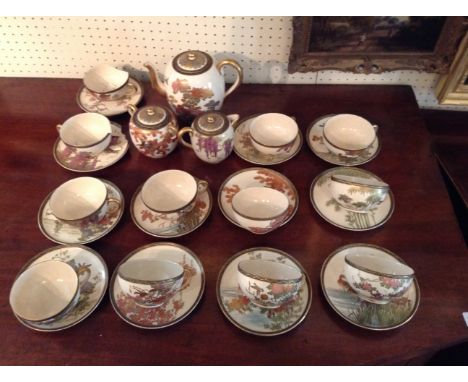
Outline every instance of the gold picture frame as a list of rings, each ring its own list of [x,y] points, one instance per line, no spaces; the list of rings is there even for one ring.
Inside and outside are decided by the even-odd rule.
[[[467,32],[460,45],[456,55],[452,63],[448,74],[442,75],[436,89],[436,93],[440,104],[445,105],[468,105],[468,34]]]

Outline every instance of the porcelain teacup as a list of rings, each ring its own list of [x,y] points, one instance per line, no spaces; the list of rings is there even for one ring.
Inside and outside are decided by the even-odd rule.
[[[303,274],[299,269],[279,262],[263,260],[245,260],[238,263],[237,279],[239,287],[246,297],[254,304],[267,309],[280,307],[280,306],[293,300],[297,294],[303,282]]]
[[[98,113],[80,113],[69,118],[62,124],[57,126],[60,138],[66,146],[74,150],[78,153],[85,156],[94,156],[98,155],[110,146],[112,135],[112,129],[111,124],[108,118]]]
[[[103,100],[107,100],[118,99],[126,95],[129,90],[127,87],[131,84],[129,81],[129,73],[125,71],[117,69],[110,65],[104,63],[96,66],[86,72],[83,78],[84,86],[95,96]]]
[[[235,219],[240,225],[254,233],[267,233],[274,229],[282,223],[286,215],[289,205],[289,200],[285,194],[272,188],[264,187],[250,187],[241,190],[235,194],[232,200],[232,208]]]
[[[283,114],[277,113],[266,113],[258,116],[253,119],[249,126],[249,131],[252,144],[255,148],[255,149],[264,154],[273,155],[283,152],[289,152],[298,134],[299,129],[296,121],[292,118]]]
[[[19,317],[27,321],[40,322],[52,320],[64,314],[77,304],[79,297],[79,283],[78,276],[74,269],[68,264],[64,262],[55,260],[49,260],[32,265],[19,275],[14,282],[10,292],[9,301],[13,312]]]
[[[79,177],[70,180],[59,186],[52,194],[49,200],[49,206],[53,215],[58,219],[72,225],[81,226],[86,224],[100,221],[109,210],[110,203],[114,203],[120,207],[120,201],[109,197],[107,187],[101,180],[91,177]]]
[[[371,179],[355,176],[334,174],[330,178],[328,185],[331,194],[336,201],[344,208],[359,213],[366,213],[370,210],[379,206],[385,200],[388,195],[390,188],[388,184],[379,181],[375,179]]]
[[[160,215],[163,215],[164,219],[172,221],[174,226],[179,224],[179,219],[193,209],[196,203],[197,196],[208,188],[208,182],[195,178],[187,172],[179,170],[166,170],[157,173],[152,176],[144,183],[141,193],[141,198],[144,205],[150,210]]]
[[[387,304],[393,298],[401,297],[406,292],[413,282],[414,276],[414,270],[408,266],[402,263],[392,259],[385,258],[371,254],[354,253],[345,255],[344,275],[351,288],[358,294],[361,299],[377,304]]]
[[[129,296],[139,305],[145,307],[157,307],[167,302],[180,288],[183,282],[184,270],[182,266],[174,262],[165,260],[147,259],[129,259],[121,265],[118,270],[117,277],[118,283],[124,293]]]
[[[338,114],[328,119],[323,129],[323,142],[330,152],[339,155],[349,157],[355,157],[361,155],[376,139],[376,131],[378,127],[365,119],[359,116],[351,114]]]

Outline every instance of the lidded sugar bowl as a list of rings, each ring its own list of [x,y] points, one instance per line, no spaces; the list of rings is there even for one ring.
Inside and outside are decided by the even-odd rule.
[[[161,82],[156,72],[147,62],[143,65],[149,70],[152,86],[156,90],[161,94],[165,95],[169,104],[178,117],[187,118],[194,117],[203,112],[207,111],[220,110],[225,97],[232,93],[242,83],[243,73],[242,68],[235,60],[229,59],[223,60],[215,64],[213,58],[208,54],[204,52],[196,50],[190,50],[178,54],[173,60],[171,65],[167,65]],[[232,66],[236,72],[236,79],[231,87],[226,92],[225,87],[225,83],[222,68],[227,65]]]
[[[185,146],[193,149],[196,155],[202,160],[209,163],[218,163],[225,159],[231,154],[233,147],[234,129],[233,125],[239,118],[238,114],[225,115],[222,113],[214,111],[208,111],[197,116],[190,127],[186,127],[181,129],[178,134],[179,141]],[[191,138],[191,144],[185,141],[183,137],[185,133],[189,133]]]
[[[175,115],[167,108],[159,105],[145,106],[138,109],[133,105],[129,105],[128,110],[131,116],[129,124],[129,130],[131,139],[138,151],[147,156],[153,158],[163,158],[172,152],[177,145],[178,124]]]

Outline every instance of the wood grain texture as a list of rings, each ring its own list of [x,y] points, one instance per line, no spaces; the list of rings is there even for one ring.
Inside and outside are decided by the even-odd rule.
[[[240,113],[241,117],[260,112],[280,112],[295,116],[304,133],[311,121],[324,114],[344,112],[360,114],[379,126],[382,150],[376,159],[362,166],[378,175],[391,185],[396,199],[395,214],[383,227],[370,232],[352,232],[339,229],[322,220],[312,207],[308,195],[310,184],[317,174],[333,166],[316,157],[305,144],[298,156],[290,161],[272,167],[288,177],[298,188],[300,200],[298,213],[287,225],[265,236],[257,236],[235,226],[226,220],[216,204],[204,225],[189,235],[173,240],[192,249],[202,261],[206,274],[206,291],[201,303],[189,317],[177,325],[163,330],[145,331],[129,326],[115,314],[107,296],[93,314],[77,326],[59,333],[36,333],[18,323],[10,310],[8,296],[13,279],[23,264],[40,251],[55,245],[44,237],[37,227],[36,215],[41,202],[48,193],[64,181],[79,176],[58,166],[51,155],[57,135],[54,125],[81,111],[74,101],[80,80],[0,78],[0,175],[2,225],[0,241],[0,364],[113,365],[315,365],[346,364],[404,364],[431,354],[439,349],[468,339],[468,332],[461,315],[468,307],[468,298],[466,293],[468,261],[467,252],[434,157],[431,152],[430,139],[410,87],[398,86],[348,86],[244,85],[226,100],[223,111]],[[319,276],[322,262],[337,247],[356,242],[376,244],[390,249],[403,258],[416,270],[422,297],[419,310],[408,324],[394,331],[381,333],[359,329],[342,320],[327,304],[320,289]],[[254,246],[270,246],[286,251],[298,259],[310,275],[313,288],[312,307],[304,322],[291,332],[275,338],[260,338],[241,332],[226,320],[217,305],[215,289],[218,272],[226,260],[236,252]],[[143,157],[132,146],[122,161],[94,175],[112,181],[123,190],[127,204],[123,219],[110,234],[90,245],[105,258],[111,274],[120,260],[137,247],[159,240],[142,233],[132,222],[128,207],[133,192],[152,174],[165,169],[179,168],[208,181],[215,197],[222,182],[235,171],[253,166],[234,155],[218,165],[210,165],[200,161],[191,150],[179,147],[167,158],[156,160]],[[147,91],[142,104],[166,103],[146,85]],[[122,124],[128,137],[128,114],[111,119]]]

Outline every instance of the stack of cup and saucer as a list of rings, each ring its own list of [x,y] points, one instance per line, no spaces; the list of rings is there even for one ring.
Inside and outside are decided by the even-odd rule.
[[[157,173],[147,179],[143,185],[139,187],[133,196],[130,208],[132,218],[137,227],[149,235],[162,238],[171,238],[185,235],[200,227],[210,214],[213,202],[210,190],[207,182],[196,178],[184,171],[178,170],[166,170]]]
[[[41,231],[48,239],[61,244],[84,244],[92,242],[102,237],[108,233],[116,226],[123,214],[124,208],[124,198],[122,193],[116,185],[109,181],[91,177],[78,177],[65,182],[58,187],[45,198],[39,210],[38,217],[38,224]]]
[[[234,137],[234,150],[238,156],[250,163],[261,165],[272,165],[284,162],[294,157],[301,149],[303,141],[302,135],[294,118],[278,113],[266,113],[249,116],[237,122]]]
[[[218,302],[222,312],[230,322],[243,331],[260,336],[273,336],[285,333],[293,329],[304,320],[311,306],[312,292],[310,281],[303,267],[295,258],[284,252],[273,248],[259,247],[241,251],[228,260],[219,273],[216,289]]]
[[[15,316],[22,324],[31,329],[46,332],[54,332],[69,328],[81,322],[91,314],[102,300],[108,286],[108,272],[106,264],[100,255],[90,248],[80,245],[69,245],[50,248],[40,253],[30,260],[20,271],[12,285],[9,301]]]
[[[380,151],[381,147],[377,132],[378,127],[360,116],[350,114],[325,115],[311,123],[307,132],[307,142],[311,150],[320,158],[330,163],[341,166],[357,166],[368,162],[375,158]]]
[[[128,105],[137,105],[141,100],[143,96],[143,87],[137,80],[129,76],[128,72],[114,68],[113,66],[106,64],[99,64],[85,73],[82,86],[79,90],[77,96],[77,102],[81,109],[87,112],[96,112],[106,116],[113,116],[126,113]]]
[[[59,165],[71,171],[78,172],[91,172],[101,170],[112,165],[122,158],[126,153],[129,146],[128,141],[121,129],[121,126],[111,121],[106,117],[100,114],[88,112],[75,115],[67,119],[64,123],[57,126],[59,137],[55,143],[53,149],[53,154],[56,161]]]
[[[136,249],[123,259],[116,269],[111,279],[109,291],[112,305],[117,314],[127,323],[136,327],[146,329],[159,329],[173,325],[181,321],[193,311],[199,302],[204,292],[205,278],[203,266],[197,256],[189,249],[178,244],[166,242],[159,242]]]

